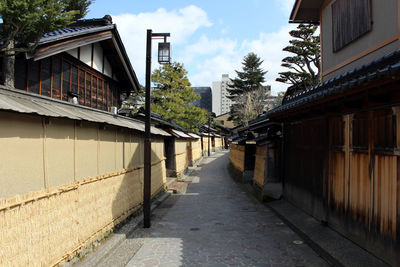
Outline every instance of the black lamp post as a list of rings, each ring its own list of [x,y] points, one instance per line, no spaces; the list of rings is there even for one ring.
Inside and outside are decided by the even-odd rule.
[[[170,43],[167,43],[166,40],[170,35],[170,33],[152,33],[152,30],[147,29],[146,56],[146,74],[145,81],[146,85],[145,102],[145,131],[144,154],[144,180],[143,203],[144,224],[144,228],[149,228],[151,224],[150,222],[151,204],[151,131],[150,133],[151,121],[150,99],[151,95],[150,93],[151,79],[151,58],[152,38],[163,38],[165,42],[159,43],[158,60],[159,64],[166,64],[170,62]]]

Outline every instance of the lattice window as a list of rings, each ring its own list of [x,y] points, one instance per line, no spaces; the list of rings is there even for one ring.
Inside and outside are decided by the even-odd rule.
[[[333,51],[335,52],[339,50],[351,42],[355,40],[371,30],[372,29],[371,10],[371,5],[370,0],[336,0],[332,5],[332,21],[333,43]]]

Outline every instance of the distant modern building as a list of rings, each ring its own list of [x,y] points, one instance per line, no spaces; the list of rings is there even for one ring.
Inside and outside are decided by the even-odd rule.
[[[228,74],[222,74],[222,81],[212,82],[212,109],[214,113],[218,116],[222,114],[230,113],[230,107],[235,102],[228,98],[229,94],[227,90],[228,86],[231,82]],[[262,88],[265,89],[265,93],[266,97],[264,102],[264,111],[269,110],[275,107],[275,102],[277,97],[271,95],[271,86],[267,85]]]
[[[210,112],[212,111],[212,95],[211,88],[209,87],[192,87],[194,90],[196,94],[200,95],[201,98],[193,102],[193,105],[205,109]]]
[[[217,81],[212,83],[212,109],[213,111],[217,116],[221,114],[228,113],[230,112],[230,107],[233,103],[233,101],[227,97],[229,94],[227,90],[228,85],[232,82],[230,80],[228,74],[222,74],[222,78],[221,81]]]

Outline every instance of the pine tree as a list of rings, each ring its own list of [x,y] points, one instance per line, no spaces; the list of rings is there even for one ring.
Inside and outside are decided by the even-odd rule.
[[[231,84],[228,85],[229,98],[233,100],[234,104],[231,105],[230,115],[229,120],[233,120],[236,125],[247,125],[250,120],[254,119],[257,115],[263,111],[264,106],[262,104],[266,97],[266,93],[262,84],[265,80],[264,76],[267,72],[262,69],[260,65],[264,62],[254,53],[250,53],[245,56],[242,62],[242,71],[236,71],[237,77],[231,80]]]
[[[4,85],[14,87],[14,65],[16,53],[33,51],[37,46],[40,39],[44,33],[53,31],[57,29],[63,28],[78,18],[86,14],[88,5],[92,2],[89,0],[83,0],[79,1],[75,0],[2,0],[0,3],[0,16],[3,22],[0,34],[0,53],[3,58]],[[78,10],[71,9],[76,7]]]
[[[243,67],[242,66],[243,71],[239,71],[235,70],[236,74],[237,74],[237,78],[231,79],[231,83],[228,87],[229,97],[231,100],[245,92],[250,92],[255,90],[262,86],[262,84],[265,80],[264,76],[267,72],[262,70],[260,66],[264,62],[254,53],[250,53],[245,56],[242,63]]]
[[[93,0],[64,0],[64,2],[66,5],[64,10],[62,11],[66,12],[73,11],[77,14],[74,15],[74,20],[77,20],[82,18],[85,17],[89,10],[89,6],[95,1]]]
[[[197,127],[207,121],[207,111],[205,110],[190,104],[192,102],[199,98],[199,97],[190,86],[189,80],[187,76],[187,72],[182,64],[175,62],[174,63],[162,66],[152,73],[152,81],[157,85],[152,92],[151,107],[152,111],[161,115],[166,119],[172,120],[184,128],[194,131],[197,131]]]
[[[320,64],[320,37],[314,33],[318,30],[318,26],[306,24],[300,24],[296,30],[293,30],[289,33],[294,39],[288,42],[291,44],[282,50],[294,54],[293,56],[285,57],[282,61],[281,67],[282,66],[289,69],[288,71],[279,73],[280,77],[275,80],[284,83],[289,84],[297,91],[306,89],[308,87],[318,84],[319,80]]]

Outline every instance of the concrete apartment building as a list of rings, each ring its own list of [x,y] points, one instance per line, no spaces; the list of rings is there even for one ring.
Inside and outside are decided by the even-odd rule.
[[[233,101],[227,97],[229,94],[227,90],[228,85],[230,82],[229,75],[227,74],[222,74],[222,78],[221,81],[217,81],[212,83],[212,110],[217,116],[221,114],[228,113],[230,112],[230,106],[232,105]]]
[[[228,98],[229,93],[227,89],[231,81],[228,74],[222,74],[222,78],[221,81],[217,81],[212,83],[212,109],[214,113],[218,116],[222,114],[230,113],[230,107],[234,102]],[[264,86],[266,98],[265,99],[265,105],[264,110],[269,110],[275,107],[276,96],[271,96],[271,85],[266,85],[268,86]]]

